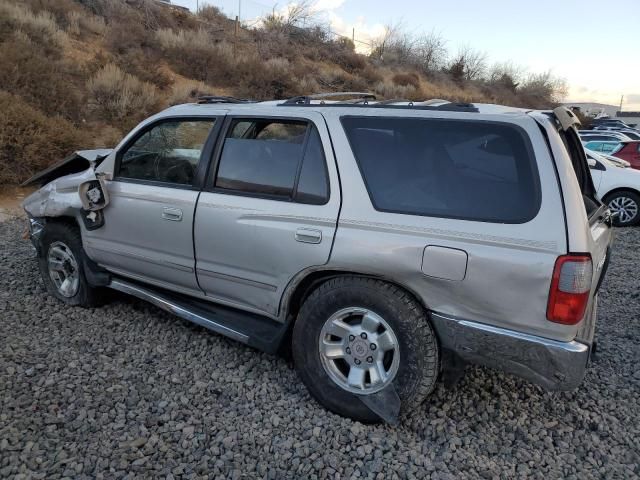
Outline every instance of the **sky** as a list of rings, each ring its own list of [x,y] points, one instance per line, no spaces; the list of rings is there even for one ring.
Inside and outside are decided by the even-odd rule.
[[[640,110],[640,0],[618,0],[607,2],[600,0],[401,0],[316,0],[316,6],[331,25],[333,31],[351,37],[354,27],[356,40],[368,41],[382,32],[386,24],[401,23],[407,31],[415,34],[435,32],[447,40],[447,47],[451,54],[465,44],[485,53],[490,62],[511,62],[529,71],[538,73],[549,71],[567,81],[570,90],[565,101],[580,102],[595,102],[619,105],[623,94],[623,110]],[[240,14],[242,21],[250,21],[274,10],[282,10],[291,0],[173,0],[174,3],[195,9],[197,4],[214,4],[230,17]]]

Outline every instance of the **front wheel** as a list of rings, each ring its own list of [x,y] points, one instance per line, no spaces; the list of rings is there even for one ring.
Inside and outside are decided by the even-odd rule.
[[[85,275],[83,259],[84,255],[80,233],[77,227],[64,223],[49,222],[42,233],[42,242],[39,257],[39,267],[43,281],[48,292],[62,302],[67,304],[87,307],[94,306],[96,302],[96,290],[89,285]]]
[[[439,370],[439,353],[437,341],[424,309],[411,295],[397,287],[379,280],[350,276],[329,280],[316,289],[303,304],[293,330],[292,343],[293,358],[299,375],[312,395],[325,407],[341,415],[368,423],[381,421],[358,397],[377,393],[392,383],[401,401],[401,414],[406,414],[422,403],[435,386]]]
[[[637,193],[630,191],[618,191],[606,197],[605,202],[609,207],[611,211],[618,213],[613,223],[617,226],[633,226],[640,223],[640,197]]]

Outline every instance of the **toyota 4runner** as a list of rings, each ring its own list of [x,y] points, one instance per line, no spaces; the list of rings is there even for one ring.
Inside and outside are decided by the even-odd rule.
[[[581,383],[593,347],[598,290],[605,273],[612,235],[610,210],[597,198],[576,127],[579,123],[570,110],[531,111],[493,105],[426,102],[377,102],[368,95],[350,94],[348,101],[310,96],[281,101],[254,102],[225,97],[203,97],[198,103],[174,106],[142,122],[113,150],[79,151],[26,182],[43,186],[24,201],[44,283],[49,293],[68,305],[93,306],[100,286],[137,296],[190,321],[269,353],[287,347],[303,382],[318,401],[333,412],[363,421],[393,420],[413,409],[429,395],[440,377],[455,378],[465,363],[481,364],[508,372],[551,389],[572,389]]]

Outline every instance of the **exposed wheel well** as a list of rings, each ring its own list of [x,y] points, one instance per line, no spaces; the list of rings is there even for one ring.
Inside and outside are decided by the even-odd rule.
[[[393,285],[405,291],[416,299],[416,301],[422,305],[426,311],[428,308],[417,294],[405,286],[399,283],[384,277],[352,271],[340,270],[323,270],[310,273],[300,281],[289,298],[286,303],[286,314],[287,318],[292,318],[291,326],[295,321],[299,310],[307,297],[317,288],[323,283],[333,278],[344,276],[352,276],[379,280]]]
[[[83,249],[82,261],[86,278],[90,285],[94,287],[102,287],[108,285],[111,280],[111,276],[108,271],[101,267],[88,257],[86,253]],[[46,221],[47,224],[55,223],[58,224],[64,224],[78,231],[84,249],[84,240],[82,236],[82,228],[76,217],[70,216],[59,216],[57,217],[43,217]]]
[[[606,193],[603,197],[603,201],[604,201],[612,196],[616,193],[623,192],[630,192],[635,194],[636,195],[640,196],[640,191],[637,190],[632,188],[625,187],[621,187],[612,190]]]

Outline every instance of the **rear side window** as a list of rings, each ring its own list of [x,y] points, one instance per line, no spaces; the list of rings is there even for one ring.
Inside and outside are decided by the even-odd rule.
[[[329,196],[328,179],[325,159],[319,135],[315,127],[307,122],[266,119],[234,120],[229,129],[223,147],[215,183],[215,188],[241,193],[312,204],[325,204]]]
[[[368,117],[342,117],[342,123],[375,208],[380,211],[501,223],[524,223],[534,218],[540,208],[540,191],[538,173],[530,144],[524,133],[514,126],[500,123],[446,120]]]

